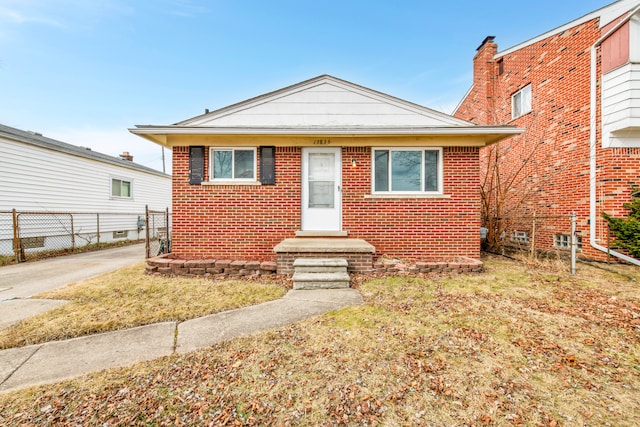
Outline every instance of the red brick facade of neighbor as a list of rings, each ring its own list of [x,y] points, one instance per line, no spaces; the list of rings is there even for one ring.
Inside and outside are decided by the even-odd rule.
[[[577,215],[577,229],[582,241],[581,257],[605,260],[608,230],[602,212],[623,217],[626,213],[623,204],[630,201],[632,189],[640,186],[640,24],[639,1],[622,0],[502,52],[489,36],[484,40],[473,59],[474,81],[472,88],[456,109],[454,116],[476,123],[488,125],[509,124],[526,129],[523,133],[481,150],[482,180],[487,177],[498,157],[502,182],[514,179],[502,215],[518,218],[538,216],[538,226],[551,231],[535,243],[540,248],[554,247],[553,234],[567,234],[571,231],[566,217],[574,211]]]
[[[163,272],[260,274],[271,271],[290,272],[293,255],[282,255],[277,248],[281,242],[295,239],[306,248],[317,239],[328,239],[348,246],[349,242],[362,241],[370,249],[368,254],[353,253],[347,256],[350,271],[385,270],[383,259],[395,258],[411,261],[412,271],[453,270],[477,270],[480,253],[479,148],[521,131],[510,126],[480,126],[329,76],[321,76],[310,80],[172,125],[135,127],[133,132],[173,150],[172,255],[151,265]],[[301,250],[301,257],[314,256]]]

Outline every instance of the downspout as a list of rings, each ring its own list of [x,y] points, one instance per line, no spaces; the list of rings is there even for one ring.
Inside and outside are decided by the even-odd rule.
[[[597,134],[596,130],[597,122],[597,97],[596,93],[597,75],[597,49],[602,43],[606,39],[623,25],[630,20],[633,15],[640,10],[640,6],[638,6],[631,11],[626,18],[622,20],[609,31],[594,43],[591,48],[590,92],[590,243],[593,248],[612,255],[627,262],[640,266],[640,260],[628,256],[596,243],[596,218],[597,214],[596,209],[596,174]]]

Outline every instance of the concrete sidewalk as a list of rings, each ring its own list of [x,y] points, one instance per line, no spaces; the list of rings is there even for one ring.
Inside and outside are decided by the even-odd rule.
[[[149,360],[175,353],[185,353],[236,337],[278,327],[341,308],[363,303],[359,292],[353,289],[323,289],[319,290],[291,290],[282,299],[182,322],[166,322],[124,330],[0,351],[0,393],[41,384],[56,382],[103,369],[130,365],[140,361]]]

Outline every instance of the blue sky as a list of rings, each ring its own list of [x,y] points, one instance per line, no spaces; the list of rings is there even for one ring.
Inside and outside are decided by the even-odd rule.
[[[127,128],[139,124],[171,124],[203,113],[205,108],[213,110],[326,73],[425,106],[450,113],[472,84],[472,60],[475,50],[486,35],[495,35],[500,51],[611,3],[606,0],[540,0],[534,3],[497,0],[491,2],[461,1],[391,0],[387,1],[225,0],[0,0],[0,123],[114,155],[126,150],[133,154],[136,162],[162,170],[160,147],[128,133]]]

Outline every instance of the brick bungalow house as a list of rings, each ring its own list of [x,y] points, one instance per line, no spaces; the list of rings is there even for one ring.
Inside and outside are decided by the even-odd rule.
[[[252,262],[249,271],[257,270],[260,263],[277,261],[279,273],[290,273],[293,258],[343,255],[348,260],[350,271],[372,271],[372,261],[383,255],[420,261],[451,262],[463,256],[477,261],[480,255],[479,152],[481,148],[521,131],[510,126],[478,126],[442,113],[327,75],[323,75],[282,89],[171,125],[137,126],[129,131],[173,150],[173,219],[172,256],[183,273],[221,272],[212,265],[227,266],[229,261]]]
[[[542,226],[551,230],[546,241],[536,239],[539,248],[568,249],[569,222],[556,217],[577,213],[577,229],[583,257],[602,260],[607,257],[608,226],[602,216],[603,211],[622,218],[626,213],[623,204],[630,201],[631,195],[640,185],[640,0],[621,0],[510,48],[499,52],[493,37],[487,37],[479,47],[473,61],[474,71],[473,86],[457,107],[454,116],[478,124],[493,126],[507,124],[526,129],[523,133],[481,150],[482,174],[487,191],[500,178],[502,183],[511,182],[505,205],[497,208],[494,202],[491,215],[521,218],[537,215]],[[515,237],[527,239],[529,230],[525,228]],[[614,251],[613,255],[630,262],[638,262]]]

